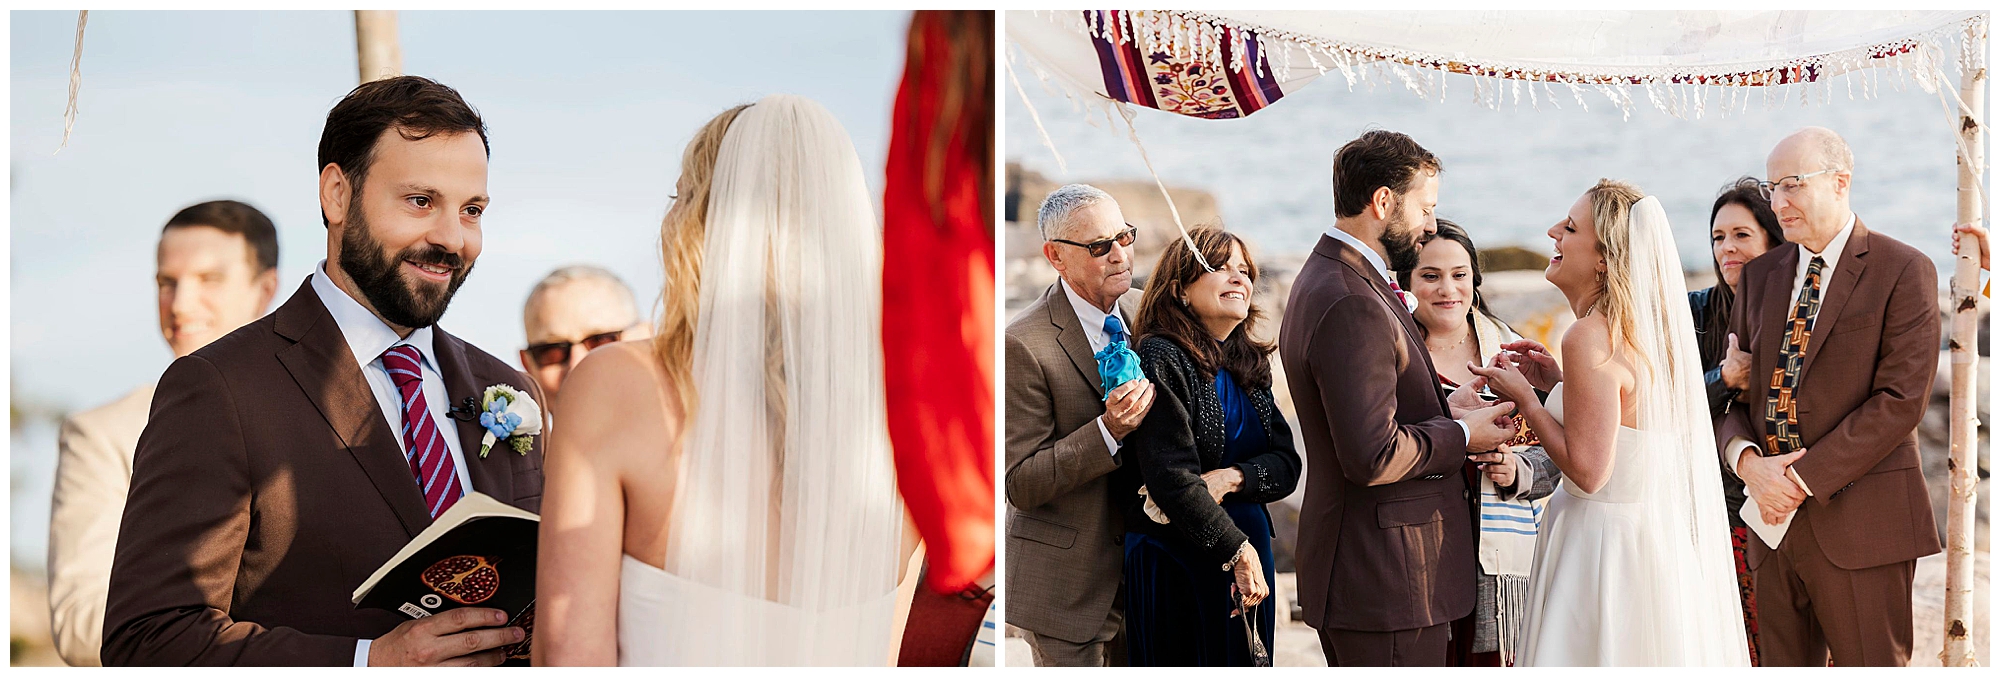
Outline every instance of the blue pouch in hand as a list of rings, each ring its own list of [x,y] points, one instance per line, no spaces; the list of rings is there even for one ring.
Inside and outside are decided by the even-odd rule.
[[[1129,381],[1144,378],[1139,358],[1125,341],[1113,341],[1093,356],[1097,362],[1104,393],[1103,399],[1107,400],[1113,389]]]

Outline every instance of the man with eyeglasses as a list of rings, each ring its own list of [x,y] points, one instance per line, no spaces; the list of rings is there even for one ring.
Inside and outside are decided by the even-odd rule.
[[[537,283],[529,295],[523,310],[524,329],[528,345],[519,355],[525,371],[541,386],[546,401],[542,403],[545,411],[551,410],[562,382],[573,368],[592,350],[617,341],[651,337],[650,327],[640,321],[633,294],[627,285],[610,271],[594,265],[572,265],[557,269]]]
[[[1025,631],[1037,666],[1124,665],[1121,591],[1124,524],[1110,497],[1111,475],[1122,465],[1121,441],[1141,423],[1153,400],[1153,386],[1144,379],[1129,381],[1104,392],[1095,355],[1114,342],[1129,341],[1131,312],[1120,307],[1125,296],[1138,297],[1132,286],[1135,229],[1125,221],[1118,204],[1100,188],[1071,183],[1050,193],[1036,214],[1045,257],[1061,278],[1008,324],[1005,334],[1007,553],[1007,616],[1009,624]]]
[[[1849,207],[1855,161],[1845,142],[1831,130],[1810,126],[1783,139],[1766,159],[1770,179],[1761,183],[1788,241],[1745,265],[1731,331],[1745,350],[1732,350],[1731,357],[1752,365],[1735,409],[1716,424],[1722,462],[1744,480],[1750,499],[1742,515],[1758,534],[1745,552],[1758,602],[1759,648],[1765,666],[1824,666],[1829,656],[1840,666],[1906,665],[1912,646],[1912,586],[1916,559],[1941,550],[1919,459],[1917,425],[1922,419],[1936,370],[1940,340],[1937,275],[1931,260],[1913,248],[1866,227]]]

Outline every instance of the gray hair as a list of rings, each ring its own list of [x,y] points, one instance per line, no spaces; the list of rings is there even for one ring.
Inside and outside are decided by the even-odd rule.
[[[1101,189],[1085,184],[1068,184],[1054,190],[1044,199],[1037,213],[1037,225],[1041,235],[1045,241],[1053,240],[1066,228],[1077,211],[1102,202],[1112,201],[1112,197]]]
[[[1840,135],[1828,128],[1814,126],[1801,129],[1797,134],[1810,142],[1820,161],[1822,169],[1850,171],[1854,169],[1853,153],[1848,145]]]
[[[624,298],[626,305],[632,307],[636,316],[637,309],[631,289],[622,280],[609,270],[599,266],[588,264],[574,264],[558,268],[543,278],[533,287],[524,304],[524,317],[532,314],[536,301],[551,289],[573,282],[587,280],[596,280],[606,282]]]

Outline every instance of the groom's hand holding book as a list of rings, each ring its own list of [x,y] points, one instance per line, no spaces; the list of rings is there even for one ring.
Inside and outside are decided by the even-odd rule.
[[[503,648],[526,640],[526,631],[519,627],[508,626],[508,614],[500,609],[463,607],[404,622],[370,644],[367,665],[372,666],[499,666],[507,657]]]

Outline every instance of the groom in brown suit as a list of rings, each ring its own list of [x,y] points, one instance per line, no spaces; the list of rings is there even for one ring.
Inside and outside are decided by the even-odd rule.
[[[1728,359],[1750,365],[1737,405],[1716,426],[1724,463],[1745,480],[1748,491],[1766,525],[1791,520],[1774,549],[1763,537],[1754,537],[1746,552],[1757,599],[1762,664],[1768,666],[1825,666],[1829,651],[1838,666],[1902,666],[1908,663],[1912,641],[1912,589],[1915,559],[1941,551],[1919,460],[1917,434],[1936,371],[1940,339],[1936,272],[1931,260],[1912,247],[1867,229],[1848,207],[1854,157],[1843,140],[1830,130],[1813,126],[1782,140],[1767,159],[1769,198],[1789,242],[1744,265],[1730,330],[1749,351],[1731,351]]]
[[[415,620],[391,611],[354,608],[349,593],[467,491],[475,490],[526,510],[538,511],[542,489],[540,439],[520,454],[504,442],[481,454],[482,427],[454,412],[500,383],[540,398],[532,382],[506,364],[434,326],[480,253],[480,218],[486,206],[487,149],[483,121],[453,90],[427,79],[406,76],[362,84],[330,111],[319,146],[319,196],[327,230],[327,259],[280,309],[174,362],[161,379],[136,451],[131,487],[112,566],[101,659],[107,665],[495,665],[503,657],[496,649],[524,638],[499,609],[463,608]]]
[[[1279,351],[1305,443],[1308,469],[1297,549],[1298,593],[1308,624],[1317,629],[1329,666],[1441,666],[1446,663],[1451,622],[1471,614],[1475,603],[1477,530],[1472,520],[1468,454],[1488,453],[1514,434],[1499,423],[1513,405],[1505,403],[1465,412],[1452,412],[1415,324],[1389,269],[1414,267],[1418,241],[1434,231],[1440,161],[1406,135],[1376,129],[1348,143],[1335,154],[1333,177],[1337,218],[1296,277],[1279,336]]]

